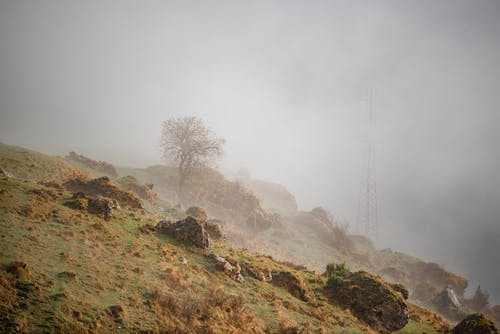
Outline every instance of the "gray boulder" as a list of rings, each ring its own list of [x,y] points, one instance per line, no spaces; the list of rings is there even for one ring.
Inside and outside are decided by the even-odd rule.
[[[186,219],[178,221],[174,223],[164,220],[159,222],[156,227],[156,231],[159,233],[166,234],[171,236],[175,239],[202,249],[210,249],[210,241],[209,236],[206,230],[205,230],[203,222],[198,220],[194,217],[188,216]]]

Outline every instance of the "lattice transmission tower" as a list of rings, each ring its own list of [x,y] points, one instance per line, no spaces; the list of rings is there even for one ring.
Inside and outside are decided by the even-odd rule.
[[[365,143],[364,172],[361,178],[359,197],[359,206],[357,216],[357,230],[374,241],[377,239],[378,229],[378,217],[377,194],[376,171],[375,148],[375,129],[374,96],[373,89],[371,89],[368,96],[365,100],[368,117],[368,125]]]

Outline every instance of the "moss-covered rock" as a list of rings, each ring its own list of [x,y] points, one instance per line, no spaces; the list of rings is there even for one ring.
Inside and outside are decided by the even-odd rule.
[[[102,197],[98,197],[98,198],[89,199],[88,202],[88,211],[95,214],[100,215],[107,221],[109,221],[112,217],[113,208],[114,204],[113,203],[110,199]]]
[[[408,290],[403,284],[399,283],[394,283],[390,284],[390,286],[392,289],[400,293],[402,297],[406,300],[409,298],[409,292]]]
[[[482,314],[476,313],[468,316],[464,319],[452,330],[452,334],[497,334],[498,332],[492,321],[487,318]]]
[[[68,180],[64,184],[65,188],[70,191],[76,193],[80,192],[84,194],[88,197],[96,197],[100,196],[112,199],[118,202],[120,206],[135,209],[145,209],[140,199],[130,192],[122,189],[113,184],[108,177],[101,177],[99,178],[89,180],[80,178]]]
[[[329,280],[326,291],[331,301],[350,309],[354,315],[374,329],[381,333],[387,333],[401,329],[407,324],[409,317],[408,308],[402,296],[391,285],[384,282],[377,276],[372,275],[363,271],[350,274],[346,279],[341,279]]]
[[[157,232],[169,235],[182,242],[201,248],[206,249],[210,249],[210,240],[208,234],[205,229],[202,221],[199,221],[193,217],[189,216],[186,219],[178,221],[174,223],[169,221],[161,221],[157,224],[156,228]]]

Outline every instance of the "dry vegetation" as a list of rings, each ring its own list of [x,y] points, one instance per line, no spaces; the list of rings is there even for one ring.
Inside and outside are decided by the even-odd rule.
[[[165,218],[165,213],[124,205],[114,211],[109,221],[82,208],[68,207],[65,203],[73,198],[73,193],[59,184],[82,173],[58,159],[44,156],[20,149],[2,146],[1,167],[9,166],[15,177],[0,176],[0,327],[3,332],[57,332],[76,333],[99,332],[194,333],[375,333],[372,329],[341,306],[331,302],[325,294],[326,278],[289,261],[294,257],[284,258],[285,262],[277,262],[273,258],[232,247],[223,241],[213,241],[211,250],[242,270],[244,281],[240,284],[216,265],[205,250],[195,248],[155,232],[153,227],[160,219]],[[410,305],[411,320],[401,333],[418,332],[435,333],[446,328],[446,323],[429,312]],[[115,185],[105,187],[111,197],[124,191]],[[36,161],[35,170],[22,167],[30,161]],[[276,279],[271,281],[265,280],[270,274]],[[219,189],[220,199],[223,204],[223,191]],[[16,164],[12,163],[12,156],[16,156]],[[47,182],[54,179],[60,183]],[[231,187],[229,182],[223,187]]]

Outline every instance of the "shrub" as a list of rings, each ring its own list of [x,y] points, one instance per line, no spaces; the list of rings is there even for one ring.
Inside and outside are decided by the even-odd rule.
[[[324,274],[328,279],[326,285],[329,287],[334,287],[339,285],[340,284],[347,278],[352,274],[348,267],[347,267],[345,263],[333,264],[335,263],[331,263],[326,266],[326,269]]]
[[[351,272],[345,263],[341,263],[337,264],[333,263],[331,263],[326,266],[325,276],[329,277],[333,276],[337,276],[343,278],[347,278],[351,273]]]

